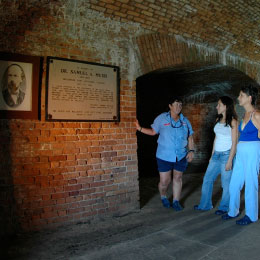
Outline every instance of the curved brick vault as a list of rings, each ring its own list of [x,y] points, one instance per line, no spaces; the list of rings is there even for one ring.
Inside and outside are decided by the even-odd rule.
[[[258,82],[260,82],[259,74],[260,66],[259,64],[227,53],[226,51],[220,52],[213,48],[209,48],[205,46],[184,40],[182,37],[176,37],[158,33],[151,34],[142,35],[136,38],[140,53],[141,67],[143,74],[156,70],[169,67],[182,66],[183,68],[192,66],[201,67],[206,66],[209,64],[220,64],[229,66],[239,70]]]

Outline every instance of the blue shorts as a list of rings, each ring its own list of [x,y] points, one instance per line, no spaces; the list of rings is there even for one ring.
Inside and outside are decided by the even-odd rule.
[[[167,172],[173,170],[179,171],[180,172],[184,172],[186,170],[188,163],[186,157],[186,155],[184,158],[179,161],[173,162],[165,161],[158,158],[156,158],[157,160],[157,164],[159,172]]]

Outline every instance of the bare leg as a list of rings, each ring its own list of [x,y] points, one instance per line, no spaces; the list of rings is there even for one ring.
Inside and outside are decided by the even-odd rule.
[[[167,190],[169,185],[171,181],[171,171],[167,171],[169,172],[160,172],[160,181],[158,185],[158,188],[161,196],[166,196]]]
[[[174,170],[173,175],[173,200],[175,200],[179,201],[180,199],[182,187],[182,178],[183,172],[181,172]]]

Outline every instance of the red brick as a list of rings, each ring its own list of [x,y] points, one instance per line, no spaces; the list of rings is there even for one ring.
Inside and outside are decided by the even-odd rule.
[[[42,213],[41,216],[42,219],[44,219],[47,218],[45,219],[56,217],[58,216],[58,213],[56,212],[45,212],[47,213]]]
[[[78,185],[72,185],[65,187],[65,191],[77,191],[81,189],[82,189],[82,185],[80,184],[76,184]]]
[[[62,155],[58,156],[49,156],[49,160],[50,162],[55,161],[66,161],[67,157],[65,155]]]
[[[68,192],[63,192],[65,193],[59,193],[53,194],[51,195],[52,199],[57,199],[66,198],[70,195],[69,194]]]

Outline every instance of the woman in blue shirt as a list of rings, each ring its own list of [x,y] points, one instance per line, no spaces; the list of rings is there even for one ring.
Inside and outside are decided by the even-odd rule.
[[[241,105],[245,110],[244,117],[239,126],[240,137],[237,146],[237,150],[235,163],[229,189],[230,197],[229,209],[228,214],[223,215],[221,219],[226,220],[234,218],[239,215],[240,199],[240,193],[245,183],[245,216],[239,220],[235,221],[238,225],[247,225],[258,220],[258,179],[260,160],[260,112],[256,110],[255,106],[257,101],[258,89],[251,85],[246,85],[241,90],[238,99],[240,107]]]
[[[192,127],[188,119],[181,114],[182,106],[182,100],[178,97],[173,97],[169,102],[170,111],[160,114],[154,121],[150,128],[142,128],[137,119],[136,124],[136,129],[145,134],[153,136],[159,133],[158,144],[156,154],[157,163],[160,176],[160,181],[158,186],[163,206],[169,208],[171,205],[166,195],[168,187],[171,181],[171,176],[173,172],[173,201],[172,206],[177,212],[183,209],[179,202],[182,188],[182,174],[186,169],[188,162],[192,161],[194,154],[193,132]]]

